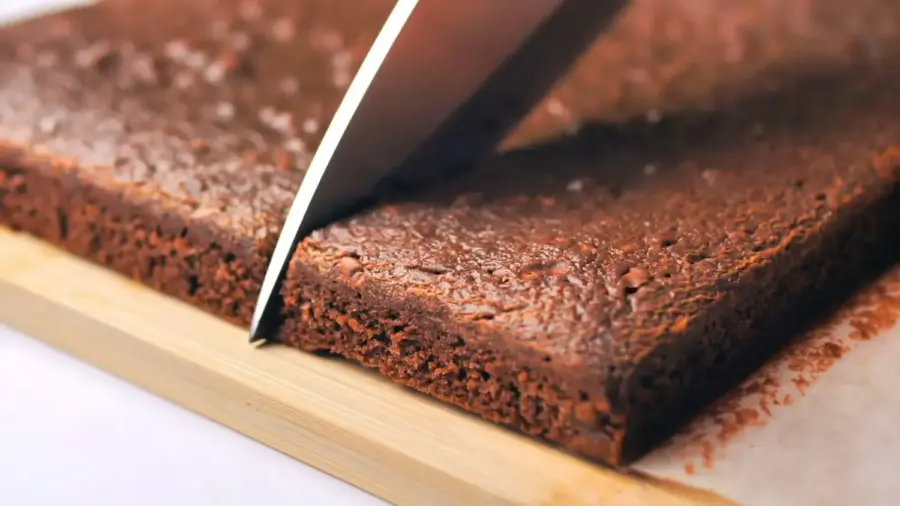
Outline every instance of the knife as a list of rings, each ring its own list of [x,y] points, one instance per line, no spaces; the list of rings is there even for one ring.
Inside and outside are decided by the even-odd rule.
[[[386,180],[408,184],[467,168],[493,152],[499,142],[540,100],[610,22],[628,0],[398,0],[349,87],[317,149],[286,218],[263,281],[251,323],[250,342],[274,340],[280,325],[281,299],[277,294],[296,244],[313,231],[347,215]]]

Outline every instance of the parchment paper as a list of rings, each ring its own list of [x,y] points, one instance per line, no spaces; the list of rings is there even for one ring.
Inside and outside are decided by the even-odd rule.
[[[740,504],[773,506],[828,505],[900,506],[900,265],[850,301],[831,318],[804,335],[731,394],[703,414],[672,441],[633,466],[650,475],[713,491]]]

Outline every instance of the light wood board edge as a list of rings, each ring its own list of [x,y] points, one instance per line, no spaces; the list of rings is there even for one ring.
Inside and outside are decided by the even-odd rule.
[[[102,369],[395,504],[629,505],[728,504],[721,498],[702,491],[629,477],[587,462],[495,426],[390,383],[363,369],[278,346],[255,348],[248,344],[246,331],[37,240],[0,228],[0,320]]]

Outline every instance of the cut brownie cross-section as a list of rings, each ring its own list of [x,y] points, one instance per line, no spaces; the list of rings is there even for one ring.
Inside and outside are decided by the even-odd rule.
[[[798,90],[704,118],[681,118],[650,127],[597,128],[539,149],[502,155],[469,180],[431,196],[395,201],[315,233],[299,246],[283,291],[288,322],[284,338],[303,349],[327,351],[379,369],[386,376],[490,419],[545,438],[580,453],[614,462],[629,462],[755,365],[833,298],[844,295],[862,274],[897,257],[900,219],[900,78],[861,72],[865,77],[813,81]]]

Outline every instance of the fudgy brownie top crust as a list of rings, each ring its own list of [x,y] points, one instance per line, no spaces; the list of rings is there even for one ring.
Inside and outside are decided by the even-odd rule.
[[[325,127],[389,8],[388,2],[248,2],[227,0],[138,2],[116,0],[7,28],[0,32],[0,148],[18,148],[31,154],[47,153],[57,160],[71,160],[78,177],[105,187],[118,187],[130,198],[147,197],[165,209],[209,223],[236,237],[272,242]]]
[[[701,322],[717,301],[744,285],[752,272],[764,269],[799,243],[816,239],[842,212],[874,202],[897,190],[897,146],[900,142],[900,98],[895,77],[871,76],[853,81],[819,81],[797,93],[774,97],[710,117],[681,118],[653,126],[597,127],[574,138],[529,151],[507,154],[488,164],[472,179],[443,188],[440,195],[395,202],[316,233],[302,244],[295,271],[312,265],[322,272],[342,274],[349,284],[372,287],[392,300],[405,300],[469,329],[471,339],[499,337],[508,349],[529,349],[584,379],[596,388],[613,369],[622,375],[662,342],[677,342],[686,329]]]

